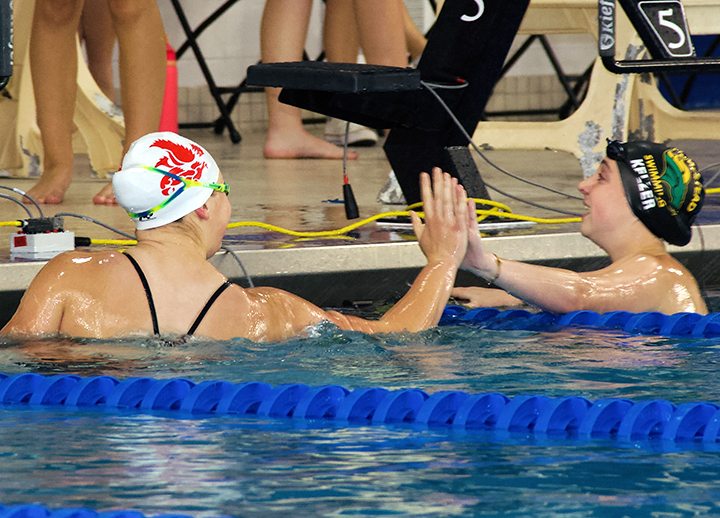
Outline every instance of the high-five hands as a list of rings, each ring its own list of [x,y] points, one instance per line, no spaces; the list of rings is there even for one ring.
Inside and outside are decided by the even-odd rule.
[[[415,233],[421,248],[429,263],[451,261],[457,269],[466,255],[468,240],[468,226],[470,222],[475,220],[473,211],[472,215],[468,214],[469,207],[465,190],[454,177],[442,172],[440,168],[434,168],[432,172],[432,183],[430,176],[426,173],[422,173],[420,177],[422,198],[424,206],[425,220],[424,224],[416,213],[411,211],[410,215]]]
[[[467,271],[476,272],[483,269],[486,259],[480,234],[476,211],[476,205],[474,200],[469,198],[467,215],[468,219],[468,242],[466,254],[459,268]]]

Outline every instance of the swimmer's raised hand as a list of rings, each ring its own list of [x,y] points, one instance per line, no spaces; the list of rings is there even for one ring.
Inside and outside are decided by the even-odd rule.
[[[484,251],[480,234],[476,211],[476,205],[473,199],[467,200],[468,234],[468,242],[466,254],[460,266],[461,269],[469,271],[478,276],[488,279],[494,278],[497,272],[497,264],[494,254]]]
[[[411,211],[410,215],[418,242],[429,263],[452,261],[455,267],[459,267],[466,253],[468,229],[468,206],[465,201],[467,197],[465,190],[456,179],[445,173],[439,168],[434,168],[432,172],[432,183],[429,175],[425,173],[420,174],[421,193],[425,216],[424,226],[419,216],[415,212]]]

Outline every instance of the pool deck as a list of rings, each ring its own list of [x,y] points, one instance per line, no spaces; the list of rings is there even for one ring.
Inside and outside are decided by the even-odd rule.
[[[255,227],[243,227],[228,231],[225,245],[234,251],[255,283],[285,288],[324,306],[356,305],[403,292],[424,262],[409,225],[372,223],[356,229],[348,235],[332,238],[297,238]],[[332,201],[342,197],[342,162],[333,160],[266,160],[262,156],[265,132],[244,130],[242,143],[233,146],[226,135],[217,136],[210,130],[182,130],[183,134],[205,146],[214,155],[231,189],[232,221],[258,221],[297,231],[335,230],[347,226],[343,204]],[[578,269],[592,269],[607,264],[603,251],[579,234],[577,223],[524,225],[520,228],[487,229],[486,249],[506,258]],[[515,174],[572,195],[578,195],[576,185],[583,178],[580,165],[573,155],[549,149],[541,151],[488,151],[486,157]],[[712,194],[699,218],[700,227],[687,247],[668,249],[690,268],[703,286],[720,286],[720,254],[706,254],[720,249],[720,202]],[[104,180],[91,177],[87,157],[77,155],[74,181],[62,206],[43,206],[46,217],[65,211],[91,217],[128,233],[133,233],[133,224],[120,207],[96,207],[90,198],[102,187]],[[357,149],[361,158],[348,164],[348,172],[362,219],[387,211],[404,210],[404,206],[380,204],[376,199],[390,171],[380,144],[374,147]],[[0,227],[0,321],[11,311],[44,261],[19,260],[10,258],[10,235],[16,231],[11,227]],[[543,191],[502,175],[476,157],[483,179],[502,190],[530,201],[580,214],[584,211],[582,201]],[[720,141],[681,141],[674,143],[695,159],[700,168],[720,162]],[[102,239],[122,238],[111,231],[75,217],[65,217],[65,228],[80,236]],[[248,285],[237,261],[223,249],[211,260],[224,274],[238,283]],[[567,217],[506,198],[491,191],[492,199],[509,205],[514,213],[545,218]],[[28,217],[26,212],[14,203],[1,199],[0,220],[6,221]],[[20,178],[0,178],[0,184],[27,190],[36,180]],[[464,273],[457,282],[464,285],[481,282]],[[705,174],[706,182],[719,169],[716,165]],[[323,126],[310,126],[311,131],[320,133]]]

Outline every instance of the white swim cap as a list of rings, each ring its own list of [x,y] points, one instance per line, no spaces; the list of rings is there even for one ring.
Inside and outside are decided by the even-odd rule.
[[[222,190],[216,183],[219,176],[219,168],[210,154],[195,142],[171,132],[156,132],[141,137],[132,144],[123,160],[121,170],[115,173],[112,180],[115,196],[118,202],[128,213],[135,222],[138,230],[152,229],[174,222],[202,206],[209,198],[215,190]],[[198,181],[204,183],[213,185],[199,185]]]

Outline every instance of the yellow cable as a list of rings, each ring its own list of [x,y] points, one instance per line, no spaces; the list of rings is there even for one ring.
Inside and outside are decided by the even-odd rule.
[[[384,217],[405,216],[409,215],[409,211],[392,211],[375,215],[337,230],[312,232],[299,232],[281,228],[267,223],[247,221],[231,223],[226,227],[229,229],[241,227],[256,227],[285,234],[296,237],[318,237],[335,236],[345,234],[368,223]],[[422,215],[422,213],[417,214]]]
[[[362,226],[382,218],[390,217],[409,216],[410,210],[422,206],[422,201],[409,206],[406,211],[391,211],[377,214],[339,229],[327,231],[305,232],[294,231],[266,223],[254,221],[245,221],[227,224],[227,229],[243,227],[255,227],[299,238],[309,239],[342,236]],[[539,218],[513,214],[511,209],[507,205],[489,200],[475,199],[476,204],[495,207],[493,209],[487,210],[480,209],[476,210],[479,222],[490,216],[497,216],[503,218],[532,222],[540,224],[556,224],[580,222],[582,218]],[[130,246],[138,243],[134,240],[91,239],[91,245],[109,245]],[[7,222],[0,222],[0,226],[22,226],[22,221],[9,221]],[[706,191],[707,192],[720,192],[720,188]],[[424,217],[424,212],[416,212],[420,217]]]
[[[314,238],[335,236],[342,235],[373,221],[386,217],[409,216],[409,211],[395,211],[391,212],[380,213],[337,230],[312,232],[299,232],[286,229],[270,224],[260,222],[248,221],[231,223],[226,227],[229,229],[244,227],[256,227],[296,237]],[[490,210],[476,210],[479,222],[490,216],[499,216],[503,218],[532,222],[540,224],[552,224],[573,223],[580,222],[581,218],[577,217],[569,218],[540,218],[513,214],[510,212],[503,212],[494,209]],[[424,213],[418,212],[419,217],[423,217]]]
[[[138,244],[136,240],[124,240],[102,239],[90,239],[92,245],[111,245],[130,246]]]
[[[720,188],[711,188],[705,190],[706,194],[713,194],[720,193]]]
[[[513,213],[510,207],[504,204],[490,200],[483,199],[473,198],[477,205],[483,205],[495,207],[509,213]],[[422,206],[424,202],[418,202],[408,206],[405,210],[412,210]]]

